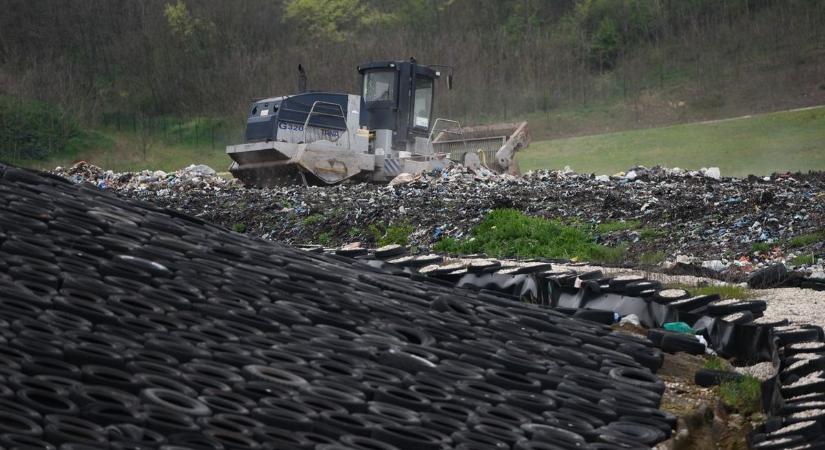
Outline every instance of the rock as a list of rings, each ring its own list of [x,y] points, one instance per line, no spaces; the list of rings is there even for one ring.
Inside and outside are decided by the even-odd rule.
[[[710,167],[705,171],[704,176],[718,180],[722,179],[721,178],[721,175],[720,170],[718,167]]]
[[[610,177],[607,175],[599,175],[594,178],[594,179],[599,182],[608,182],[610,181]]]

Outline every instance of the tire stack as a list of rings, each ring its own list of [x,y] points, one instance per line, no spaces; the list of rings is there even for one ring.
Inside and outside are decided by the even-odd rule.
[[[0,165],[0,449],[233,449],[463,449],[648,448],[669,437],[677,418],[658,409],[665,386],[654,374],[662,355],[646,340],[615,332],[605,325],[517,302],[501,294],[466,290],[397,276],[344,256],[314,254],[231,233],[190,217],[112,196],[50,176]]]
[[[773,334],[777,347],[778,375],[766,382],[771,387],[762,391],[771,393],[769,413],[771,413],[765,424],[751,436],[753,448],[764,450],[795,448],[825,448],[825,343],[821,328],[793,325],[774,327]]]

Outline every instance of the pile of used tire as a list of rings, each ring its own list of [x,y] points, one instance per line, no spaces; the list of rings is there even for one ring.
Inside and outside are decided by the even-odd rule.
[[[669,437],[677,418],[658,409],[665,385],[654,375],[662,356],[647,340],[614,332],[610,327],[516,301],[506,295],[458,288],[392,275],[354,259],[310,253],[231,233],[198,220],[66,182],[60,178],[0,165],[0,448],[91,449],[464,449],[647,448]]]

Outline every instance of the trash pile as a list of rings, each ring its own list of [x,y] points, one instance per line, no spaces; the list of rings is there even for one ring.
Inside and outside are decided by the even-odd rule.
[[[357,241],[374,243],[379,232],[392,225],[411,225],[408,243],[424,250],[443,237],[465,238],[492,208],[514,208],[532,215],[592,225],[598,243],[611,246],[626,245],[628,263],[637,264],[644,255],[661,254],[665,269],[688,264],[723,277],[746,274],[779,262],[821,276],[825,243],[821,237],[825,220],[825,173],[786,174],[740,179],[722,177],[717,167],[692,172],[679,169],[637,167],[612,175],[578,174],[568,168],[557,171],[533,171],[522,176],[500,175],[483,169],[475,172],[459,166],[444,171],[412,176],[406,173],[389,185],[349,184],[330,187],[294,186],[265,189],[247,189],[236,182],[219,177],[213,171],[188,168],[173,174],[150,172],[116,174],[87,165],[55,172],[77,182],[88,182],[130,197],[151,201],[160,206],[174,208],[228,228],[292,244],[318,244],[336,246]],[[628,223],[628,227],[609,227],[610,231],[598,232],[599,224]]]
[[[69,168],[58,167],[52,172],[64,177],[75,183],[81,183],[85,182],[94,184],[101,189],[113,189],[119,192],[144,191],[151,190],[162,196],[189,191],[217,191],[234,188],[240,186],[238,180],[222,178],[217,175],[214,169],[205,165],[191,165],[183,169],[168,173],[161,170],[152,171],[146,170],[139,172],[124,172],[118,173],[95,166],[84,161],[82,161]]]

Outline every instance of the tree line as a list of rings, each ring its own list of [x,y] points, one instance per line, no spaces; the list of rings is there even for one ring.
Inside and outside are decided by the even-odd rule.
[[[357,92],[357,64],[371,60],[416,58],[419,62],[452,65],[455,73],[455,89],[438,99],[439,114],[460,118],[507,117],[527,112],[543,111],[567,104],[585,104],[612,96],[639,99],[648,87],[685,75],[699,84],[703,93],[712,92],[719,73],[731,67],[747,67],[762,55],[799,52],[808,46],[823,46],[825,3],[819,0],[237,0],[5,0],[4,14],[0,15],[0,94],[31,98],[61,106],[85,122],[99,122],[106,115],[153,117],[168,115],[242,116],[251,98],[292,93],[297,89],[297,64],[309,68],[309,89]]]

